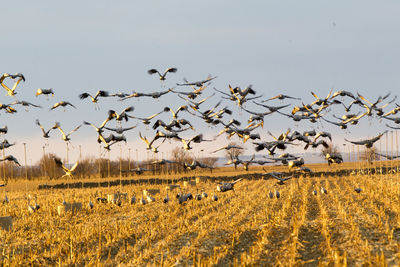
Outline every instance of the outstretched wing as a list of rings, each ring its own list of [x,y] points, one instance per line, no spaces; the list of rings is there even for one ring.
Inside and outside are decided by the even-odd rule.
[[[70,135],[79,129],[82,125],[80,125],[78,126],[70,132],[67,134]]]
[[[57,167],[62,168],[63,168],[63,164],[61,160],[59,158],[55,157],[53,158],[55,163]]]
[[[78,164],[78,162],[76,162],[69,171],[72,172],[77,168]]]

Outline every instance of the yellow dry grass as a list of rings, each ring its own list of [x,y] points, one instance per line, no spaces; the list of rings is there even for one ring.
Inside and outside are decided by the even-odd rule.
[[[22,189],[9,192],[10,204],[0,204],[0,216],[13,216],[13,228],[9,231],[0,230],[0,265],[96,265],[159,266],[214,265],[219,266],[240,265],[263,266],[298,266],[306,264],[310,266],[327,265],[331,266],[360,265],[380,266],[387,265],[396,266],[400,264],[400,178],[396,174],[383,176],[364,176],[299,178],[290,180],[283,186],[277,185],[275,180],[243,180],[235,186],[236,190],[218,194],[219,200],[215,202],[210,199],[216,184],[208,182],[201,182],[182,190],[196,194],[197,189],[206,191],[209,197],[200,201],[192,200],[180,206],[174,196],[180,189],[174,189],[169,192],[171,200],[167,205],[162,203],[165,193],[165,185],[137,185],[109,188],[50,190],[30,190],[31,195],[37,195],[37,202],[41,207],[36,213],[29,213],[27,206],[25,184],[20,185]],[[95,201],[94,195],[105,197],[117,191],[128,192],[128,201],[123,201],[121,207],[113,204],[100,204]],[[139,200],[144,189],[160,189],[160,193],[154,195],[156,202],[130,205],[129,199],[132,194]],[[59,216],[56,211],[63,198],[68,202],[83,202],[83,209],[73,214],[68,212]],[[281,199],[270,199],[267,192],[279,190]],[[95,205],[92,211],[87,206],[90,198]],[[320,194],[321,185],[328,190],[328,194]],[[362,191],[359,195],[353,190],[359,186]],[[226,169],[223,175],[227,175],[233,171]],[[314,189],[319,190],[317,195],[311,194]],[[326,168],[325,164],[313,168]]]

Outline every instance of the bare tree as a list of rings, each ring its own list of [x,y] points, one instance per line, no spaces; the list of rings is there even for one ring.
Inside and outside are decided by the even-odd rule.
[[[198,161],[206,165],[211,167],[215,167],[216,164],[218,160],[218,158],[214,157],[205,157],[207,158],[202,158]]]
[[[39,161],[40,170],[42,171],[42,175],[45,177],[47,177],[50,179],[55,179],[61,177],[64,173],[61,169],[56,166],[54,159],[55,156],[56,158],[56,155],[52,153],[48,153],[50,154],[45,154]]]
[[[235,142],[230,142],[228,145],[240,147],[242,147],[242,149],[237,148],[233,148],[228,150],[226,150],[226,158],[229,160],[233,160],[239,156],[243,154],[243,147],[237,143]]]
[[[360,159],[364,161],[366,161],[370,164],[373,164],[373,161],[378,160],[380,159],[380,155],[376,153],[378,153],[378,152],[377,148],[374,146],[370,148],[365,148],[364,150],[360,152]]]
[[[321,154],[320,154],[325,160],[325,156],[328,154],[333,155],[341,155],[340,150],[338,146],[333,144],[334,143],[329,143],[327,148],[323,147],[321,150]]]
[[[171,151],[172,155],[172,160],[177,162],[174,167],[175,173],[185,171],[184,167],[184,162],[189,162],[193,161],[193,159],[190,155],[188,151],[185,150],[181,147],[176,147]]]

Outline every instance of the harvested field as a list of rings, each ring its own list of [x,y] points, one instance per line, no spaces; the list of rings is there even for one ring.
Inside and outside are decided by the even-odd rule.
[[[57,264],[68,265],[104,264],[109,265],[125,264],[130,266],[161,265],[183,266],[196,264],[221,266],[238,265],[305,265],[309,266],[328,265],[384,265],[395,266],[399,264],[400,228],[399,212],[400,190],[398,177],[358,176],[305,177],[293,178],[281,186],[276,184],[276,180],[256,180],[244,179],[235,185],[235,190],[222,193],[217,191],[218,201],[211,200],[216,184],[205,179],[185,189],[176,188],[169,192],[170,202],[165,205],[162,200],[165,196],[165,185],[154,185],[138,184],[112,188],[37,190],[31,194],[36,195],[40,209],[33,213],[29,213],[25,192],[14,192],[9,196],[10,202],[0,206],[0,216],[13,216],[13,227],[10,231],[0,230],[1,239],[2,265],[53,265]],[[97,203],[95,198],[116,192],[119,188],[130,196],[119,206],[109,203]],[[85,208],[75,213],[57,214],[57,208],[64,198],[68,202],[82,202]],[[190,200],[180,205],[175,197],[180,190],[194,194],[207,191],[208,197],[201,200]],[[139,204],[142,189],[161,189],[159,194],[154,195],[156,201],[143,205]],[[280,191],[280,198],[269,199],[268,192]],[[133,193],[138,201],[132,206],[129,202]],[[89,199],[95,204],[93,209],[88,208]],[[327,189],[327,194],[321,194],[320,187]],[[354,188],[362,188],[361,193],[356,193]],[[311,193],[317,189],[317,196]],[[32,197],[30,205],[35,204]]]

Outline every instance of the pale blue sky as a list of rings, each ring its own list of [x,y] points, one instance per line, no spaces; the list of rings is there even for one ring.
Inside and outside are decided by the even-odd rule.
[[[22,72],[28,80],[17,88],[18,98],[43,105],[46,109],[25,111],[22,107],[16,115],[1,114],[1,124],[7,124],[10,130],[7,139],[18,144],[8,152],[21,157],[22,142],[28,142],[28,154],[34,163],[38,158],[35,154],[44,143],[39,128],[33,123],[37,117],[47,127],[58,121],[68,130],[87,120],[97,124],[105,118],[107,110],[112,107],[118,111],[130,105],[136,106],[135,114],[139,116],[152,114],[167,104],[176,107],[184,103],[175,96],[166,96],[157,101],[147,99],[119,102],[109,99],[100,99],[101,110],[96,112],[90,102],[78,100],[78,94],[85,91],[92,92],[102,89],[112,92],[137,90],[151,92],[161,90],[158,79],[145,73],[150,68],[164,69],[171,66],[178,67],[178,72],[167,78],[167,86],[172,86],[186,77],[191,80],[203,79],[209,74],[219,76],[212,85],[222,90],[227,90],[227,84],[242,86],[253,84],[253,88],[266,98],[281,93],[302,97],[305,102],[312,101],[311,90],[317,91],[325,97],[331,88],[359,92],[372,98],[391,90],[393,94],[399,91],[400,82],[398,72],[400,37],[400,3],[395,1],[195,1],[14,1],[4,6],[0,21],[2,27],[0,72],[14,73]],[[91,153],[96,147],[96,133],[90,127],[82,127],[73,137],[73,144],[87,147],[85,155]],[[294,128],[292,121],[275,116],[266,120],[266,128],[277,133],[289,127]],[[379,122],[365,120],[359,127],[351,129],[351,136],[355,138],[375,135],[380,129],[366,135],[365,131]],[[78,110],[48,112],[48,107],[60,100],[67,100],[78,106]],[[43,98],[34,98],[34,92],[39,88],[53,87],[57,96],[48,101]],[[145,152],[143,144],[137,141],[137,130],[127,134],[129,147]],[[53,133],[48,150],[60,153],[62,142],[58,133]],[[9,103],[14,100],[0,93],[0,103]],[[344,133],[330,126],[326,129],[343,137]],[[214,131],[199,124],[198,130],[208,132]],[[242,122],[246,122],[247,114],[241,111],[240,116]],[[307,122],[299,128],[305,130],[313,126]],[[77,151],[71,150],[71,159],[77,156]],[[151,136],[151,131],[141,127],[142,131]],[[114,149],[113,153],[119,156],[119,149]],[[212,94],[210,88],[203,96]],[[263,140],[268,139],[263,129]],[[237,113],[237,108],[227,102]],[[187,137],[195,134],[188,132]],[[248,154],[254,153],[249,149]]]

